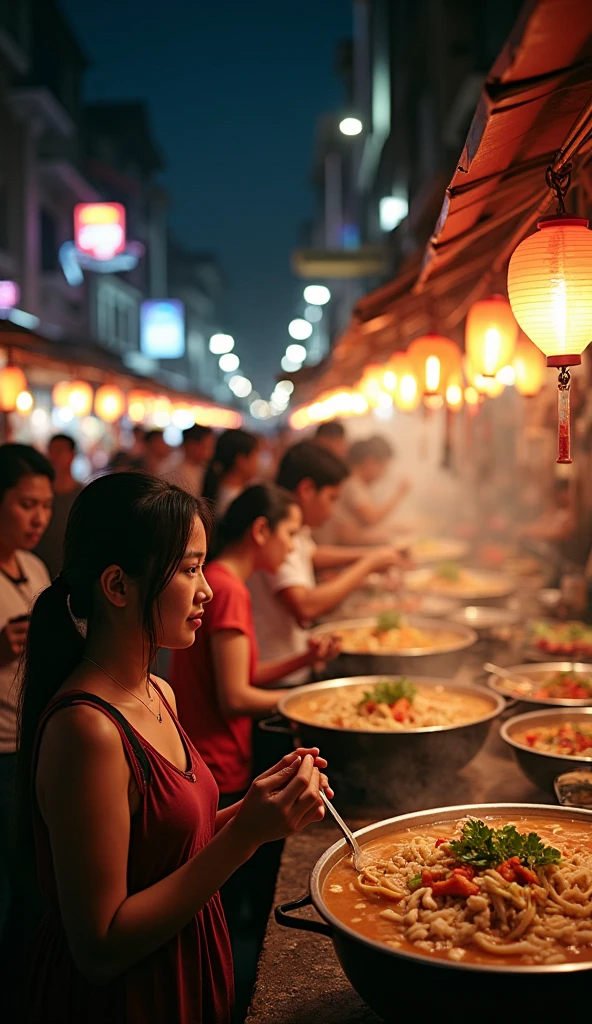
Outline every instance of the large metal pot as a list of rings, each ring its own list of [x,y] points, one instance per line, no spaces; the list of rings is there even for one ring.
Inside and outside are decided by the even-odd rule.
[[[488,685],[495,691],[513,700],[539,707],[572,707],[577,708],[592,706],[592,690],[589,697],[572,699],[564,698],[538,698],[533,695],[549,673],[562,673],[567,672],[588,681],[592,675],[592,668],[590,664],[576,662],[562,661],[564,662],[528,663],[509,667],[505,670],[511,674],[532,681],[532,685],[528,686],[526,682],[515,687],[510,681],[494,674],[488,676]]]
[[[563,757],[534,750],[516,739],[518,734],[531,727],[546,727],[564,724],[568,722],[582,722],[592,726],[592,707],[574,707],[560,709],[532,711],[512,717],[501,726],[500,734],[503,739],[513,750],[517,760],[526,776],[540,788],[553,794],[555,780],[561,773],[570,772],[581,767],[592,767],[592,757]]]
[[[403,583],[404,588],[412,592],[427,593],[456,599],[475,606],[505,604],[507,599],[517,588],[517,581],[510,576],[500,573],[471,568],[470,572],[474,578],[479,580],[479,586],[477,592],[470,584],[463,589],[452,590],[436,578],[432,569],[426,568],[422,568],[409,571],[405,575]]]
[[[457,772],[476,755],[486,740],[491,722],[506,706],[502,697],[483,687],[453,683],[449,680],[425,677],[413,677],[413,682],[426,687],[444,686],[450,693],[479,695],[487,700],[491,710],[483,718],[465,725],[450,727],[433,727],[402,731],[366,731],[318,726],[305,721],[295,708],[302,696],[318,696],[332,689],[364,685],[371,689],[378,681],[394,677],[383,675],[336,679],[296,688],[287,692],[278,702],[278,709],[298,742],[305,746],[318,746],[329,762],[331,781],[341,803],[348,807],[370,806],[391,808],[399,812],[419,807],[428,807],[447,797]]]
[[[456,642],[445,641],[434,649],[414,648],[381,653],[361,653],[347,649],[347,638],[343,643],[341,655],[331,663],[329,671],[340,676],[355,676],[369,674],[428,674],[432,676],[453,676],[459,667],[464,652],[478,640],[477,634],[471,628],[442,620],[405,615],[405,622],[414,627],[436,633],[457,634]],[[333,634],[344,630],[376,626],[376,618],[361,618],[324,624],[315,628],[314,635]]]
[[[276,907],[275,918],[281,925],[320,933],[332,939],[336,953],[345,974],[364,1001],[386,1021],[402,1021],[412,1005],[419,1020],[422,1010],[440,1010],[439,1020],[456,1020],[469,1015],[468,1007],[473,1007],[476,1020],[493,1020],[501,1013],[513,1021],[526,1009],[530,1020],[549,1020],[547,1013],[556,1000],[576,1006],[578,998],[588,997],[592,980],[592,960],[543,966],[482,965],[435,958],[421,952],[404,951],[367,938],[335,917],[324,902],[323,887],[330,870],[346,854],[347,846],[344,840],[336,843],[321,856],[312,871],[309,893],[298,900]],[[444,821],[455,821],[466,815],[481,817],[502,816],[510,820],[520,815],[566,818],[592,823],[592,812],[541,805],[511,804],[486,804],[439,808],[392,818],[362,829],[355,834],[362,845],[393,831]],[[296,909],[311,903],[323,921],[289,916]],[[495,1002],[496,1016],[488,1016],[488,1000]]]

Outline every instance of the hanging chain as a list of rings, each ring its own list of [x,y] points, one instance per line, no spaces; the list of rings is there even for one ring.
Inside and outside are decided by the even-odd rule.
[[[558,203],[557,210],[557,214],[562,215],[566,214],[565,197],[570,186],[572,169],[572,163],[564,164],[564,166],[561,171],[555,171],[552,166],[548,167],[546,173],[546,181],[548,186],[555,194]]]
[[[558,375],[558,388],[563,391],[568,390],[570,386],[571,377],[569,368],[565,366],[562,366]]]

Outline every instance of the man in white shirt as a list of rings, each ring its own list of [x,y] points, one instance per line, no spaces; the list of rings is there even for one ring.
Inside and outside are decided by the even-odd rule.
[[[342,461],[313,442],[303,442],[292,447],[285,453],[279,468],[277,483],[293,493],[302,511],[303,525],[294,550],[275,574],[256,573],[249,582],[261,660],[279,659],[302,653],[307,649],[307,627],[317,618],[337,605],[373,571],[385,570],[401,561],[400,556],[392,546],[373,549],[349,547],[316,546],[311,536],[311,529],[321,526],[330,517],[349,470]],[[341,568],[332,579],[316,584],[315,570]],[[285,681],[289,686],[306,680],[307,669],[288,677]]]
[[[384,480],[394,459],[395,453],[390,444],[379,435],[353,443],[350,449],[348,459],[351,475],[345,482],[330,525],[331,532],[325,536],[335,544],[387,544],[393,535],[393,528],[386,523],[409,491],[409,483],[405,480],[393,486],[387,498],[377,500],[372,489],[375,485]]]
[[[183,460],[167,473],[166,478],[169,482],[181,487],[196,497],[201,496],[206,468],[213,456],[215,440],[213,431],[210,427],[196,424],[183,431]]]

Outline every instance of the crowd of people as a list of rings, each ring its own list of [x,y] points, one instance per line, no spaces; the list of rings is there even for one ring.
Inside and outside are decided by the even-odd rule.
[[[393,451],[376,437],[348,451],[343,426],[332,424],[283,452],[273,475],[263,473],[262,439],[240,428],[215,435],[208,427],[189,427],[175,459],[161,432],[136,430],[132,446],[115,455],[108,470],[84,486],[71,475],[76,443],[64,433],[51,438],[46,455],[21,443],[0,445],[0,930],[4,993],[13,992],[12,1020],[69,1022],[231,1021],[233,1010],[233,950],[249,935],[260,943],[271,901],[282,839],[324,816],[321,788],[332,796],[320,750],[292,749],[252,726],[274,710],[284,687],[303,682],[337,656],[340,647],[333,636],[315,637],[307,628],[359,586],[369,573],[397,565],[402,558],[395,547],[372,533],[399,503],[400,485],[368,523],[368,508],[377,511],[364,491],[392,462]],[[168,682],[155,673],[160,651],[169,651]],[[239,1009],[244,1013],[247,988],[243,977]],[[322,540],[327,525],[335,527],[333,541]]]

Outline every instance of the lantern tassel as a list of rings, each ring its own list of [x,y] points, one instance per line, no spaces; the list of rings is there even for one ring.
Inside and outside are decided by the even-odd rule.
[[[570,450],[570,385],[571,379],[569,369],[564,365],[560,370],[558,377],[558,453],[557,464],[569,464],[572,462]]]

